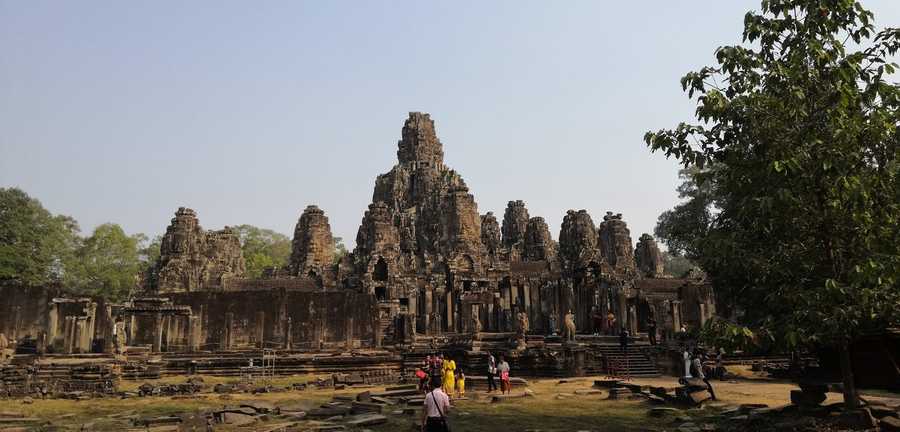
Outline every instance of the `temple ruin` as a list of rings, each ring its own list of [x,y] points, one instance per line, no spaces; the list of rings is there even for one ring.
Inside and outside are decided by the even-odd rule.
[[[476,363],[484,349],[508,351],[518,366],[538,374],[576,374],[603,367],[603,349],[622,328],[643,339],[651,316],[665,340],[684,327],[696,328],[715,313],[715,298],[710,284],[702,279],[678,279],[665,275],[660,251],[652,237],[644,234],[635,246],[622,214],[608,212],[596,221],[586,210],[567,210],[555,241],[544,218],[530,214],[523,200],[510,200],[500,222],[493,212],[481,213],[464,177],[444,164],[444,149],[429,114],[414,112],[405,121],[397,147],[397,164],[376,178],[372,200],[360,223],[354,251],[335,262],[334,243],[326,212],[311,204],[300,215],[294,231],[290,261],[285,267],[269,269],[262,278],[247,278],[238,235],[233,229],[203,231],[196,211],[179,207],[163,238],[160,257],[139,294],[124,304],[108,304],[101,300],[65,298],[64,290],[44,290],[34,296],[5,286],[0,311],[0,331],[13,338],[31,335],[37,353],[124,352],[136,348],[168,354],[273,349],[288,353],[330,350],[380,350],[380,361],[401,372],[412,357],[436,350],[454,351]],[[571,316],[577,331],[574,337],[563,340],[565,317]]]

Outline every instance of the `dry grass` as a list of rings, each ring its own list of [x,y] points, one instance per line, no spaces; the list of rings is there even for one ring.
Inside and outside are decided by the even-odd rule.
[[[450,416],[454,432],[483,431],[522,431],[531,429],[545,431],[601,430],[606,431],[651,431],[672,430],[674,426],[670,418],[657,419],[645,415],[650,405],[643,401],[624,401],[606,400],[607,394],[577,395],[575,390],[592,388],[593,378],[583,378],[561,383],[554,379],[532,381],[529,388],[535,396],[492,404],[484,392],[469,392],[470,399],[454,401]],[[18,400],[0,401],[0,411],[18,411],[59,427],[52,430],[80,430],[82,425],[88,425],[85,430],[100,431],[125,431],[128,418],[193,414],[196,418],[197,430],[204,430],[202,419],[205,412],[227,405],[237,405],[244,401],[267,401],[277,405],[298,404],[311,408],[331,400],[337,394],[356,394],[364,389],[356,388],[342,390],[324,389],[257,394],[234,394],[223,396],[207,393],[195,398],[152,397],[123,399],[109,398],[79,401],[65,400],[36,400],[29,406]],[[712,406],[738,405],[744,403],[764,403],[771,406],[788,404],[790,390],[798,387],[788,382],[752,379],[726,382],[712,381],[720,401]],[[411,431],[419,421],[419,416],[391,415],[392,407],[385,407],[385,413],[390,420],[387,424],[369,428],[378,431]],[[676,378],[635,379],[638,384],[673,387],[677,385]],[[315,377],[294,376],[275,379],[272,385],[285,386],[298,382],[307,382]],[[684,410],[684,416],[697,417],[709,414],[715,410]],[[206,385],[236,381],[232,378],[205,377]],[[215,431],[250,431],[258,428],[239,428],[217,425]],[[185,381],[185,377],[168,377],[154,383],[179,383]],[[144,382],[124,382],[124,389],[133,390]],[[840,401],[840,394],[830,393],[828,402]],[[524,388],[513,388],[513,394],[522,394]],[[182,430],[192,430],[187,424]],[[309,427],[316,423],[305,422]]]

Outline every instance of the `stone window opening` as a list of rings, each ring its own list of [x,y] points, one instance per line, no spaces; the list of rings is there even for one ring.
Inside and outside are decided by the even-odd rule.
[[[387,291],[386,287],[382,286],[379,286],[375,287],[375,293],[376,299],[380,302],[386,301],[387,299]]]
[[[378,262],[377,262],[373,271],[373,281],[379,281],[384,282],[388,280],[388,267],[386,263],[383,258],[379,258]]]

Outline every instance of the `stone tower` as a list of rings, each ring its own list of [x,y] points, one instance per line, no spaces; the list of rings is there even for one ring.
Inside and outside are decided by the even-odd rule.
[[[505,247],[516,250],[521,254],[524,250],[525,233],[529,219],[529,214],[524,202],[520,200],[509,201],[506,209],[504,215],[502,227],[502,233],[503,243]]]
[[[329,222],[323,211],[314,205],[309,205],[303,212],[296,225],[292,242],[292,249],[290,261],[291,272],[296,275],[306,276],[311,274],[321,276],[329,269],[333,262],[334,256],[334,242]]]
[[[640,238],[637,246],[635,250],[635,259],[638,270],[644,277],[656,278],[664,276],[664,265],[662,255],[654,238],[650,235],[645,233]]]
[[[151,273],[150,280],[152,289],[161,293],[185,292],[217,287],[221,287],[225,279],[244,276],[245,264],[238,235],[233,229],[227,227],[219,231],[204,231],[201,227],[195,211],[181,206],[176,212],[161,241],[160,258]]]
[[[591,217],[585,209],[577,211],[569,209],[563,220],[559,237],[559,253],[561,262],[566,269],[573,270],[584,268],[593,262],[599,265],[600,257],[598,249],[598,243],[597,230]]]
[[[542,217],[533,217],[528,220],[524,236],[524,251],[523,260],[528,261],[551,261],[556,258],[556,245],[551,236],[548,225]]]
[[[603,219],[598,231],[599,235],[600,251],[603,258],[617,273],[628,272],[633,272],[635,269],[635,265],[633,252],[634,248],[627,225],[622,218],[622,214],[614,214],[611,212],[607,212]]]

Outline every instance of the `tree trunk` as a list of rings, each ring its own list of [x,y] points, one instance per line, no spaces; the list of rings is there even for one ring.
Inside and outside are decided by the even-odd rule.
[[[851,361],[850,346],[849,342],[845,342],[839,347],[840,358],[840,362],[843,384],[844,405],[845,409],[854,409],[858,407],[859,403],[858,394],[855,385]]]

